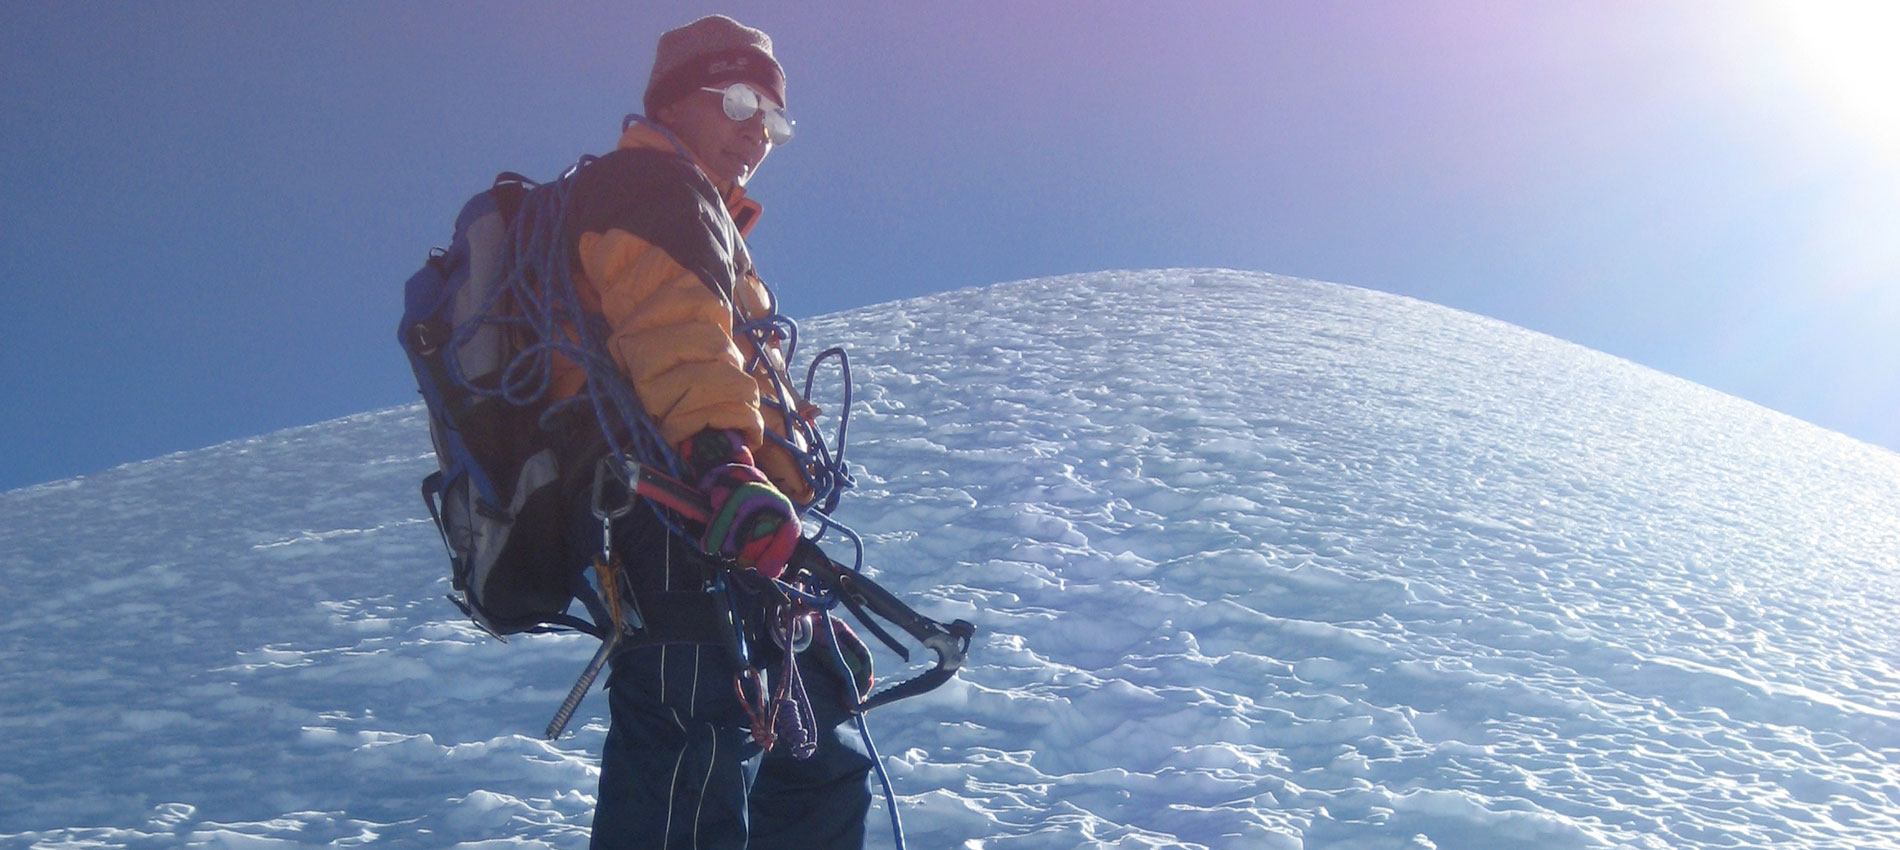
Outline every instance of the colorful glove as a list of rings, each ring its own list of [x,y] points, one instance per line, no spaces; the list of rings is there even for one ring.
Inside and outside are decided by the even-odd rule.
[[[742,567],[753,569],[772,579],[782,574],[801,534],[794,505],[754,463],[750,452],[733,433],[708,430],[690,440],[685,448],[688,464],[703,470],[698,484],[707,497],[711,513],[700,543],[707,553],[732,559]]]

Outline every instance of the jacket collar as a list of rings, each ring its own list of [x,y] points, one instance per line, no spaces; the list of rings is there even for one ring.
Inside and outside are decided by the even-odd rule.
[[[617,144],[616,149],[655,149],[684,154],[711,181],[710,173],[698,159],[669,133],[647,120],[630,120]],[[734,181],[723,184],[714,181],[714,186],[724,201],[728,212],[743,237],[747,235],[762,213],[762,206],[747,196],[745,189]]]

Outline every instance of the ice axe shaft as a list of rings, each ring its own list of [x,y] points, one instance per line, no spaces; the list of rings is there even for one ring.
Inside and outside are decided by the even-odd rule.
[[[565,729],[581,702],[589,691],[617,645],[621,634],[618,629],[614,629],[602,641],[597,651],[566,697],[545,731],[545,740],[552,741],[558,739]]]

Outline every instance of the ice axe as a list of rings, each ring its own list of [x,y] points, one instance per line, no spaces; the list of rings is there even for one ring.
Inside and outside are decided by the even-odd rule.
[[[976,627],[961,618],[946,624],[923,615],[855,569],[847,567],[830,558],[814,541],[801,538],[788,565],[787,576],[794,578],[802,576],[829,590],[864,626],[907,663],[911,653],[876,620],[880,619],[893,625],[936,654],[937,662],[933,668],[863,699],[856,710],[860,712],[934,690],[952,678],[964,662]],[[626,471],[630,490],[691,522],[703,525],[712,514],[703,493],[654,469],[630,462]]]

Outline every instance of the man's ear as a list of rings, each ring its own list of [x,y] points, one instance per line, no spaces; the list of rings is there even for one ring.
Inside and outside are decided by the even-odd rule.
[[[678,104],[674,103],[663,107],[654,116],[648,116],[657,123],[669,128],[673,125],[674,120],[677,115]]]

